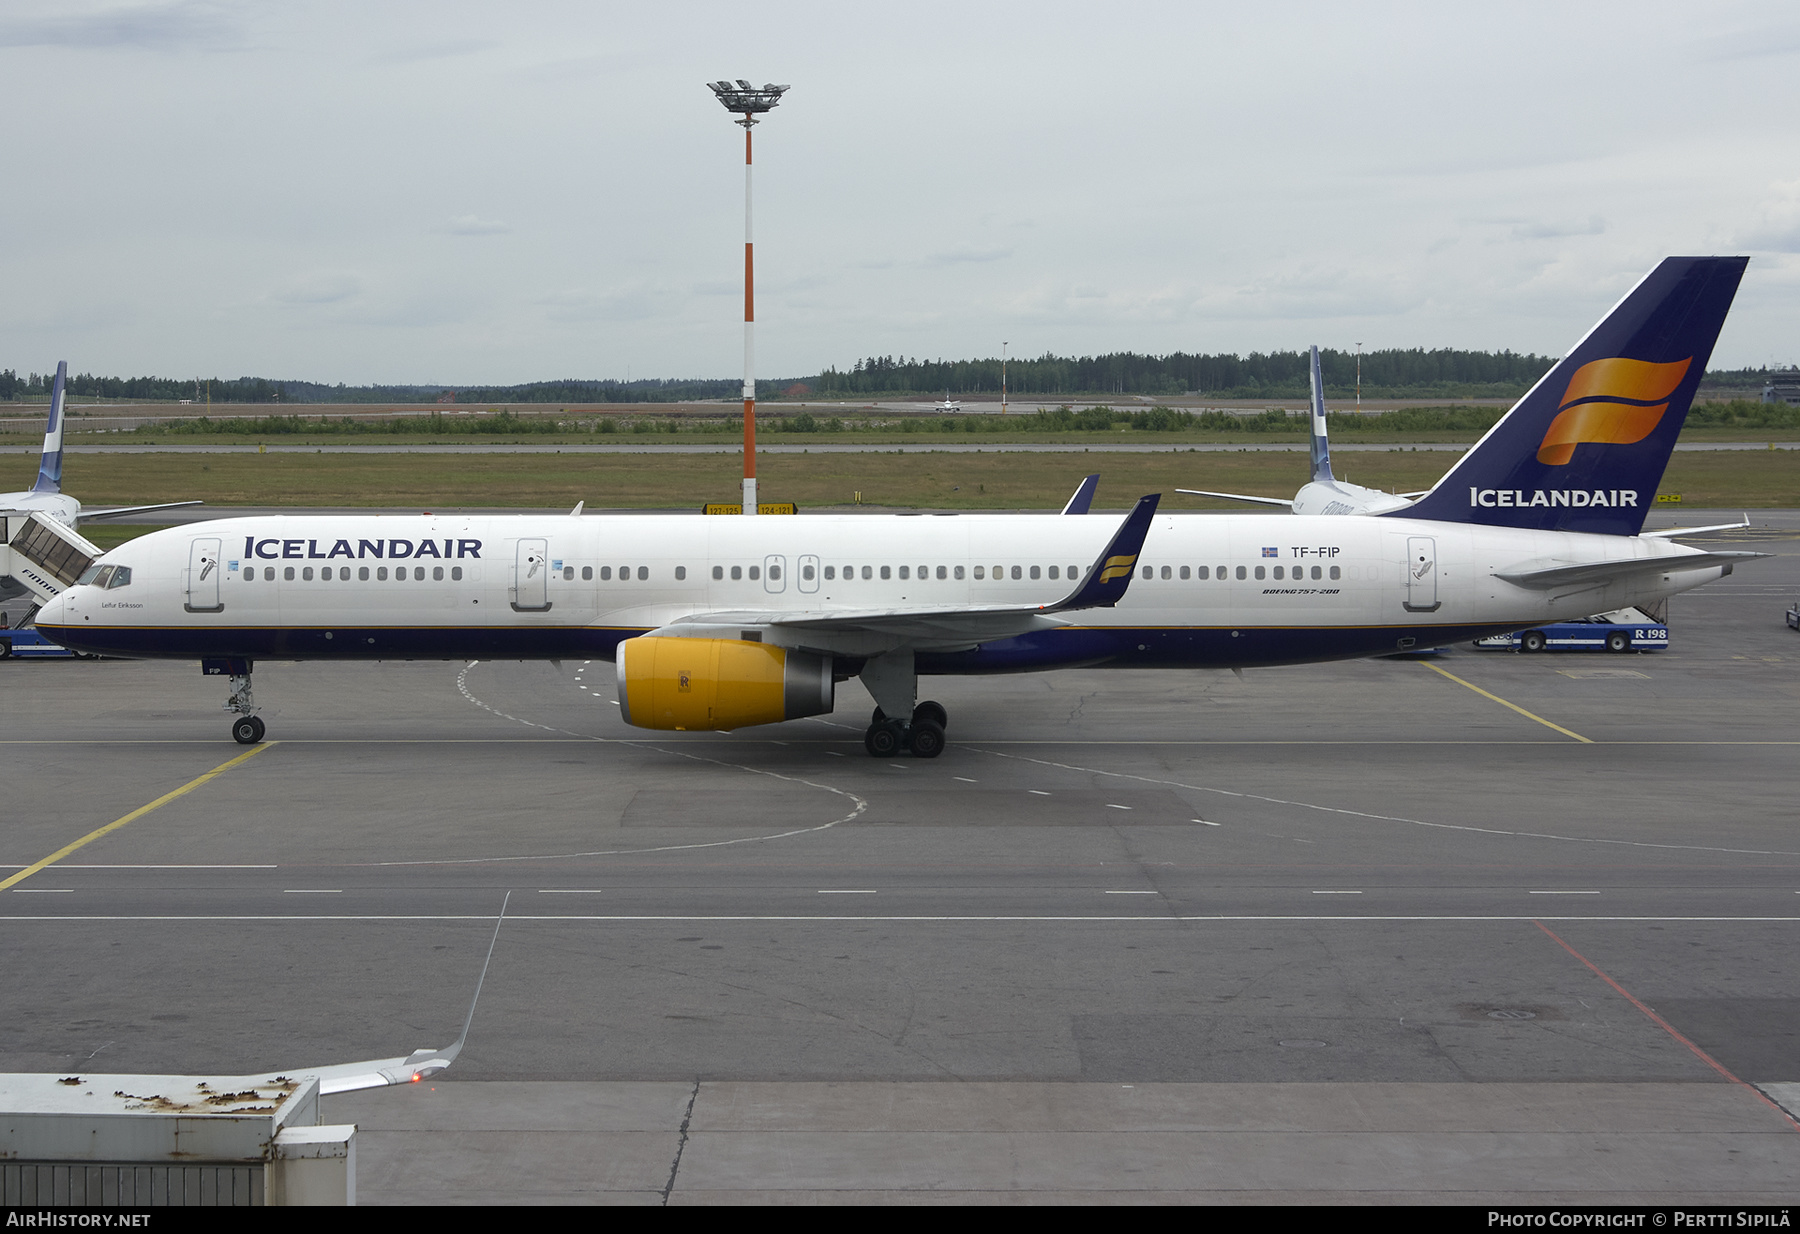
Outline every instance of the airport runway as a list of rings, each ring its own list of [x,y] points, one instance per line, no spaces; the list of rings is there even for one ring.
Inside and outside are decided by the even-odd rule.
[[[1133,674],[1092,671],[923,683],[949,709],[951,746],[938,761],[871,761],[860,747],[869,702],[847,682],[835,716],[729,735],[641,733],[619,722],[610,663],[263,664],[256,681],[271,740],[241,761],[218,708],[226,690],[188,664],[104,662],[0,664],[10,782],[0,879],[187,785],[192,788],[17,883],[0,900],[9,956],[0,1071],[234,1073],[403,1054],[456,1036],[504,898],[511,897],[467,1049],[452,1071],[427,1084],[326,1099],[327,1120],[358,1122],[362,1202],[1146,1201],[1793,1203],[1799,1191],[1800,1071],[1800,813],[1795,800],[1800,641],[1781,616],[1800,591],[1800,512],[1762,511],[1728,543],[1778,554],[1671,603],[1671,650],[1634,656],[1480,653],[1229,673]]]

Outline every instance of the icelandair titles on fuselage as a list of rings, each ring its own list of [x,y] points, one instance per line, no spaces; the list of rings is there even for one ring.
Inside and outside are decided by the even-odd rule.
[[[349,539],[337,539],[327,551],[320,551],[318,539],[284,539],[247,536],[243,556],[267,559],[348,559],[481,558],[481,539],[412,540],[408,539],[358,539],[353,550]]]
[[[1499,490],[1470,487],[1471,507],[1495,508],[1552,506],[1557,507],[1608,507],[1617,508],[1638,506],[1638,494],[1636,490],[1534,490],[1529,493],[1523,490]]]

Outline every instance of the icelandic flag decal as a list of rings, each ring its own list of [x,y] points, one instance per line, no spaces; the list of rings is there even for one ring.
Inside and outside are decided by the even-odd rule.
[[[1261,549],[1263,558],[1273,558],[1278,556],[1278,549],[1274,547],[1265,547]]]

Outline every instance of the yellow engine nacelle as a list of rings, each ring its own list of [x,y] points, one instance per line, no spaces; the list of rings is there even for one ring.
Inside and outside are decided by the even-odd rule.
[[[748,641],[670,637],[639,637],[618,644],[616,659],[619,700],[625,721],[637,727],[668,730],[725,730],[831,712],[835,703],[831,658]]]

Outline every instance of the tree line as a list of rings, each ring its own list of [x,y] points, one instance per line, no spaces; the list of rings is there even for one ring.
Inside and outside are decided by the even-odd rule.
[[[739,379],[564,380],[490,386],[354,385],[246,377],[227,379],[118,378],[84,373],[69,377],[68,393],[73,398],[239,404],[500,403],[663,403],[732,399],[742,390]],[[1008,391],[1023,398],[1136,394],[1165,397],[1196,394],[1223,399],[1264,398],[1306,400],[1309,386],[1308,355],[1296,352],[1146,355],[1128,351],[1088,357],[1043,356],[1006,362]],[[1557,363],[1557,358],[1523,353],[1416,348],[1375,350],[1361,355],[1361,394],[1375,398],[1517,397]],[[857,360],[848,371],[829,368],[811,377],[759,381],[759,399],[786,395],[829,399],[959,394],[999,394],[1002,364],[998,358],[948,361],[886,356]],[[1357,392],[1357,353],[1324,348],[1320,363],[1328,398],[1342,401]],[[50,391],[54,375],[0,370],[0,401],[45,397]],[[1708,382],[1734,386],[1760,386],[1769,369],[1709,370]]]

